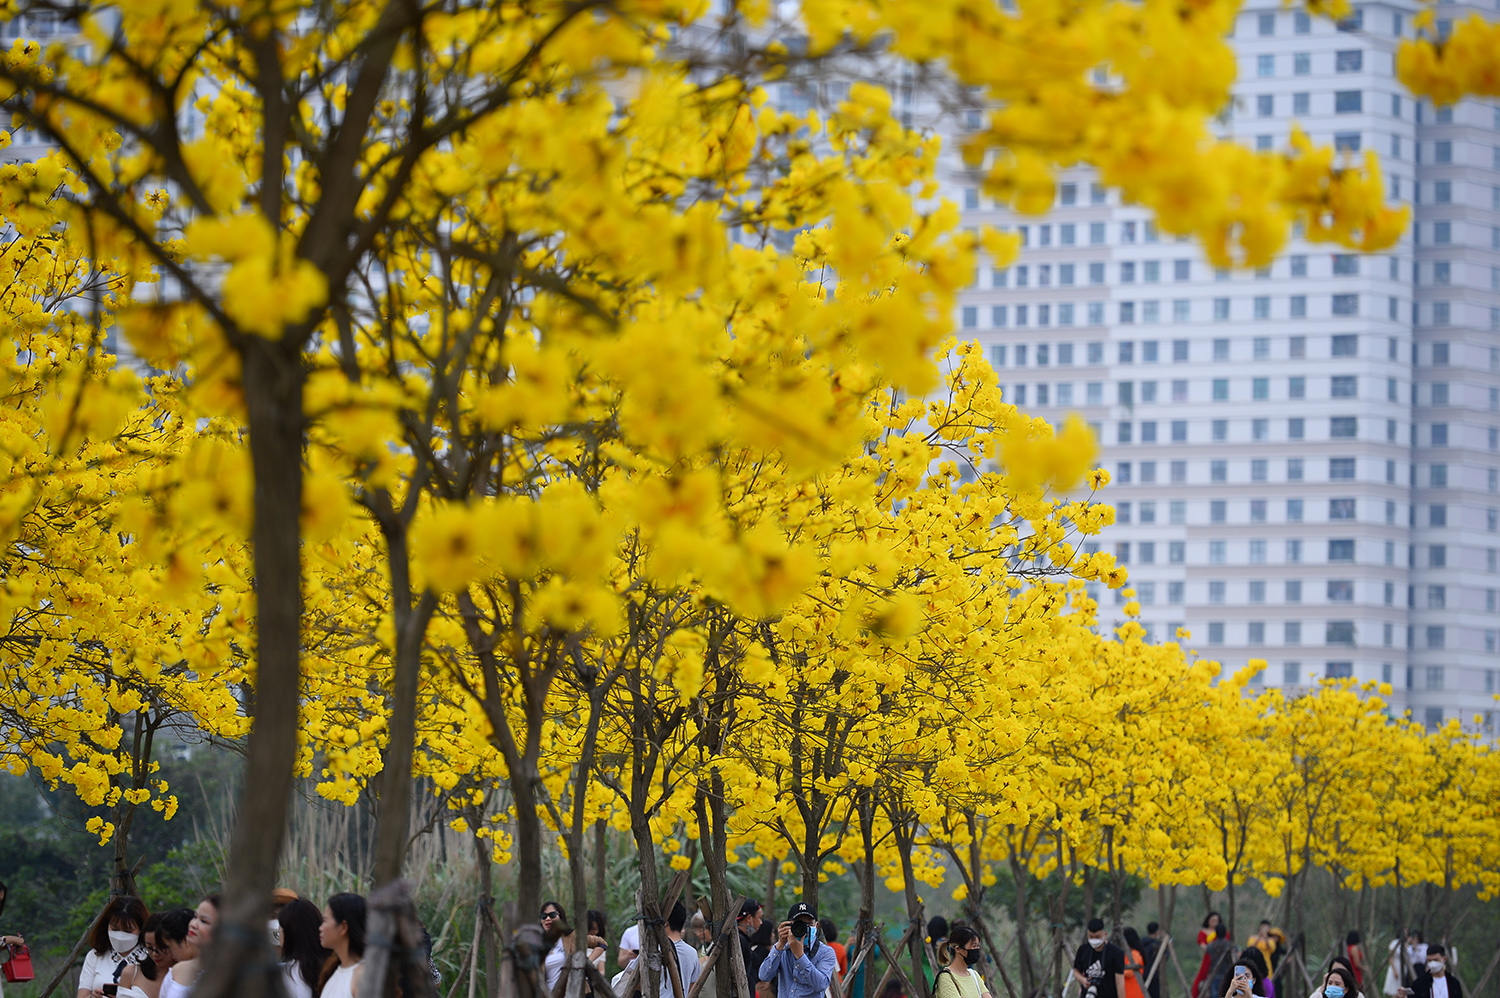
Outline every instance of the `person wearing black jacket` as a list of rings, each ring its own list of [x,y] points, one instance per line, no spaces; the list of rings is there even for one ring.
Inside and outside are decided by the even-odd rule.
[[[1411,990],[1412,998],[1464,998],[1462,986],[1458,979],[1446,973],[1446,951],[1441,945],[1433,944],[1428,946],[1426,964],[1417,971]]]

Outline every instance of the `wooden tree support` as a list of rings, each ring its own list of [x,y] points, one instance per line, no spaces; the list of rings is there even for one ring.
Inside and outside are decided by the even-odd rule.
[[[368,932],[361,973],[362,981],[374,985],[369,993],[379,996],[388,993],[385,980],[389,971],[398,977],[405,970],[407,998],[436,998],[421,925],[417,917],[410,885],[406,880],[396,880],[377,889],[368,898]]]
[[[737,925],[735,916],[742,908],[744,901],[744,895],[736,895],[727,911],[724,922],[712,942],[708,961],[700,968],[699,975],[688,993],[687,998],[698,998],[726,949],[731,948],[731,940],[737,933]],[[738,941],[734,939],[733,948],[738,949]]]

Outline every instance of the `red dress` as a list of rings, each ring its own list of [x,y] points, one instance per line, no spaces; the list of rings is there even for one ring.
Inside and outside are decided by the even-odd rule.
[[[1210,959],[1205,950],[1198,972],[1192,984],[1190,998],[1197,998],[1200,987],[1209,974],[1211,968]],[[1213,939],[1217,938],[1217,931],[1212,931],[1205,929],[1200,929],[1196,939],[1200,948],[1205,948]]]

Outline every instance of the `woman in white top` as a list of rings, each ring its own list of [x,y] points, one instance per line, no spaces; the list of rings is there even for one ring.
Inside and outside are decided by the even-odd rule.
[[[330,898],[324,910],[318,938],[323,947],[331,951],[337,959],[336,969],[321,982],[320,998],[355,998],[358,989],[360,966],[365,947],[366,921],[366,903],[362,896],[351,893],[340,893]]]
[[[104,984],[119,984],[124,973],[146,957],[142,943],[142,931],[148,916],[147,908],[139,898],[128,896],[115,896],[110,899],[96,920],[90,934],[90,949],[85,959],[78,986],[77,998],[102,998]]]
[[[571,934],[558,938],[544,960],[544,974],[546,994],[551,995],[559,979],[560,979],[568,957],[571,953],[571,946],[565,944],[570,941]],[[566,925],[566,917],[561,905],[549,901],[543,905],[540,920],[544,933],[562,925]]]
[[[197,955],[197,947],[187,941],[187,934],[195,915],[193,909],[179,908],[164,913],[157,931],[160,942],[166,948],[171,962],[159,986],[159,998],[185,998],[189,989],[177,983],[174,973],[178,967],[194,959]]]
[[[313,988],[319,981],[323,966],[332,954],[320,944],[321,913],[314,904],[304,899],[296,898],[286,903],[277,914],[276,921],[280,929],[280,953],[285,985],[290,998],[313,998]]]

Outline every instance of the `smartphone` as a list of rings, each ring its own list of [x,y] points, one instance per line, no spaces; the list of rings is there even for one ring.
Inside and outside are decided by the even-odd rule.
[[[115,983],[106,983],[100,986],[102,993],[109,998],[114,998],[118,992],[118,985]]]
[[[1236,965],[1234,968],[1234,976],[1239,977],[1251,977],[1251,970],[1245,965]]]

